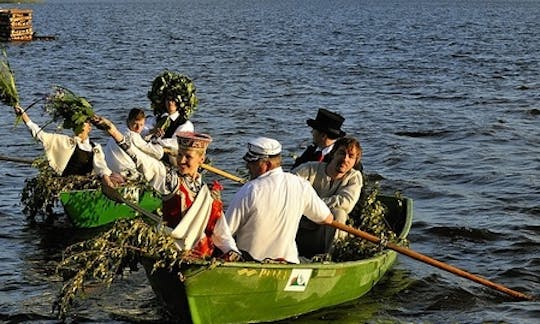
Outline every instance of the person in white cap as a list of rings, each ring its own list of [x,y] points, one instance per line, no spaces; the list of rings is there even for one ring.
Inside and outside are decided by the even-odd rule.
[[[153,188],[162,195],[163,203],[162,209],[164,222],[173,238],[175,238],[179,248],[184,251],[189,250],[193,255],[205,258],[218,254],[214,247],[218,248],[222,253],[221,257],[227,260],[232,261],[240,259],[240,254],[226,221],[223,216],[222,202],[220,196],[221,185],[214,183],[211,188],[203,182],[198,170],[205,159],[207,147],[212,140],[209,135],[191,132],[178,132],[176,136],[178,143],[177,166],[178,170],[168,168],[165,172],[156,174],[152,182]],[[101,124],[103,129],[107,130],[120,147],[131,156],[133,152],[131,145],[109,120],[102,118]],[[138,169],[145,167],[140,161],[136,161]]]
[[[309,181],[322,199],[329,207],[337,222],[345,224],[349,214],[355,206],[360,196],[363,183],[362,173],[354,168],[361,162],[362,150],[359,141],[352,137],[346,136],[336,141],[330,155],[332,159],[328,162],[307,162],[292,170],[291,172]],[[300,256],[310,258],[316,255],[330,252],[335,238],[347,233],[340,231],[336,232],[335,228],[319,225],[302,216],[296,239]]]
[[[225,214],[231,232],[236,238],[237,245],[247,259],[262,261],[266,259],[281,260],[291,263],[300,263],[295,240],[300,218],[304,215],[316,223],[332,223],[333,217],[329,208],[319,197],[309,182],[297,176],[282,170],[281,163],[281,144],[276,140],[264,137],[259,137],[248,142],[248,152],[243,156],[252,179],[247,183],[236,193]]]

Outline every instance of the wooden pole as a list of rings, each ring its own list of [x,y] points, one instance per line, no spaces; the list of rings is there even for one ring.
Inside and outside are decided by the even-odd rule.
[[[428,264],[481,284],[509,295],[518,299],[527,300],[535,300],[535,297],[527,295],[490,281],[484,278],[475,275],[450,265],[404,247],[399,246],[393,243],[389,242],[384,246],[414,259]],[[327,225],[364,239],[365,239],[373,243],[380,244],[381,240],[377,237],[368,233],[335,221],[331,222],[333,223]]]
[[[244,179],[227,172],[209,165],[207,164],[202,164],[201,167],[202,168],[231,180],[242,184],[246,182],[246,180]]]
[[[136,211],[158,223],[161,221],[161,217],[150,212],[141,207],[135,203],[130,201],[125,198],[115,189],[105,185],[101,185],[102,191],[105,196],[114,201],[125,204],[130,207]]]
[[[11,162],[27,164],[31,165],[34,161],[33,159],[29,159],[12,157],[4,156],[0,155],[0,160],[8,161]]]

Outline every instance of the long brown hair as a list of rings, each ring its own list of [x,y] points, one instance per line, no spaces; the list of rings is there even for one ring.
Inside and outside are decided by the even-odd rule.
[[[348,150],[352,149],[356,149],[359,152],[355,165],[356,168],[358,166],[362,156],[362,148],[358,140],[353,137],[349,136],[346,136],[339,139],[335,142],[331,151],[329,154],[332,160],[335,153],[340,147],[344,147]]]

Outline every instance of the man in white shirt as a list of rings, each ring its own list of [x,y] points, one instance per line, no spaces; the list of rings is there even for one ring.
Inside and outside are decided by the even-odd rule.
[[[283,171],[281,167],[281,144],[274,139],[259,137],[248,142],[248,151],[243,158],[246,162],[252,180],[247,183],[237,192],[225,214],[231,233],[235,235],[238,248],[243,251],[245,258],[261,261],[265,259],[283,260],[290,263],[299,263],[299,259],[295,239],[300,219],[304,215],[316,223],[330,223],[334,220],[330,210],[319,197],[309,182],[295,175]]]

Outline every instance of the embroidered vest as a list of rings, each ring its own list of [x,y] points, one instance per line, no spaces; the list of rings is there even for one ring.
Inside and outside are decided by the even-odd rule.
[[[292,167],[293,169],[302,164],[310,161],[329,162],[330,160],[330,155],[328,154],[323,157],[321,151],[316,151],[317,147],[315,145],[311,145],[306,148],[306,149],[301,156],[296,159]]]
[[[186,121],[183,117],[179,116],[175,121],[170,120],[170,122],[168,126],[164,129],[165,132],[163,137],[166,138],[172,138],[174,134],[174,133],[178,127],[186,122]],[[158,122],[158,126],[159,125],[163,124],[168,117],[164,116],[165,117],[160,118]]]
[[[78,145],[75,145],[75,149],[62,174],[62,176],[75,175],[87,175],[91,173],[93,169],[93,159],[94,151],[85,151],[80,149]],[[95,145],[91,141],[92,149]]]

